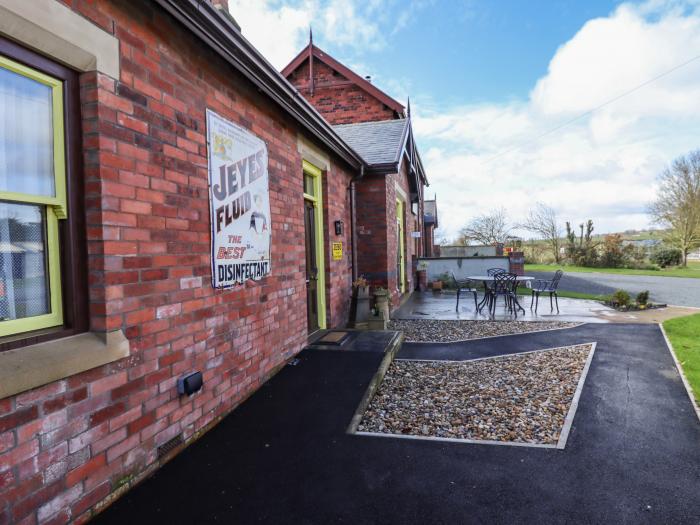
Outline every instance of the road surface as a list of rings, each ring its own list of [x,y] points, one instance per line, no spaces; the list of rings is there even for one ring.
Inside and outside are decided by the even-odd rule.
[[[650,300],[654,302],[680,306],[700,307],[700,279],[688,278],[647,276],[600,273],[580,273],[566,272],[560,284],[560,289],[575,292],[595,294],[609,294],[618,289],[622,289],[630,293],[633,300],[637,293],[646,290],[650,291]],[[536,272],[526,271],[526,275],[530,275],[540,278],[549,279],[553,278],[553,272]]]

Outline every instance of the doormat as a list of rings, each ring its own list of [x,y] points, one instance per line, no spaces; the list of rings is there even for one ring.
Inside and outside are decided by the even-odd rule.
[[[349,336],[349,332],[345,331],[330,331],[324,335],[315,342],[316,344],[333,345],[341,345]]]

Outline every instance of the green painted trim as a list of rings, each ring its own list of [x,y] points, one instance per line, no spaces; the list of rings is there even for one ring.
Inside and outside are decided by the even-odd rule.
[[[0,67],[26,77],[50,87],[52,91],[53,151],[54,169],[54,187],[55,193],[54,197],[0,191],[0,200],[31,204],[44,205],[46,226],[46,261],[50,301],[50,313],[43,315],[14,320],[0,322],[0,337],[57,326],[63,323],[61,274],[60,269],[60,247],[58,227],[58,220],[67,218],[64,121],[63,102],[63,85],[61,81],[0,55]]]
[[[47,261],[49,283],[50,305],[51,313],[19,319],[0,322],[0,337],[57,326],[63,323],[62,299],[60,266],[59,247],[58,222],[52,208],[46,207],[46,213]]]
[[[53,152],[54,168],[54,186],[55,196],[51,197],[32,195],[27,195],[10,192],[0,192],[0,199],[24,202],[43,203],[54,207],[56,216],[61,219],[67,218],[67,209],[65,167],[65,145],[63,99],[63,82],[3,56],[0,56],[0,67],[50,87],[52,91]]]
[[[303,167],[303,171],[309,175],[316,177],[322,177],[322,170],[316,166],[305,160],[302,161]]]
[[[63,101],[63,85],[59,83],[53,87],[53,124],[54,146],[53,150],[54,158],[55,196],[59,203],[55,208],[56,216],[60,219],[66,219],[68,212],[67,207],[66,184],[65,161],[65,147]]]
[[[406,292],[406,272],[405,249],[405,243],[404,236],[405,232],[404,213],[404,203],[400,199],[396,199],[396,213],[399,242],[400,268],[401,275],[399,277],[399,289],[402,294]]]
[[[316,253],[318,274],[317,285],[317,298],[318,320],[319,329],[325,329],[327,325],[326,320],[326,308],[325,263],[325,259],[326,253],[325,246],[323,222],[322,191],[322,170],[304,160],[303,163],[303,173],[313,177],[314,191],[315,197],[304,193],[304,198],[312,202],[315,210],[315,231]]]
[[[21,203],[38,204],[54,207],[58,207],[62,204],[54,197],[43,196],[13,192],[0,191],[0,200],[9,201],[16,201]]]

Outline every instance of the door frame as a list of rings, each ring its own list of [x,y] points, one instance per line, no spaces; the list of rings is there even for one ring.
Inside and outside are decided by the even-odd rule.
[[[315,211],[314,215],[315,227],[316,261],[318,273],[316,294],[317,298],[318,323],[319,329],[326,329],[326,300],[325,271],[325,258],[326,252],[325,247],[323,218],[322,170],[305,160],[303,160],[303,174],[312,177],[313,181],[314,195],[310,195],[305,192],[303,194],[303,198],[313,203]]]
[[[396,201],[396,212],[398,235],[399,242],[397,247],[400,258],[399,270],[401,274],[397,277],[400,293],[402,294],[406,293],[406,269],[405,238],[404,240],[405,232],[405,222],[404,211],[405,205],[403,201],[397,198]]]

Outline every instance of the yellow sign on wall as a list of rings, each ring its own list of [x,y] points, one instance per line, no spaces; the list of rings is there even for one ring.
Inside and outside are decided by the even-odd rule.
[[[342,260],[343,256],[343,251],[342,242],[333,242],[332,245],[332,258],[337,261]]]

